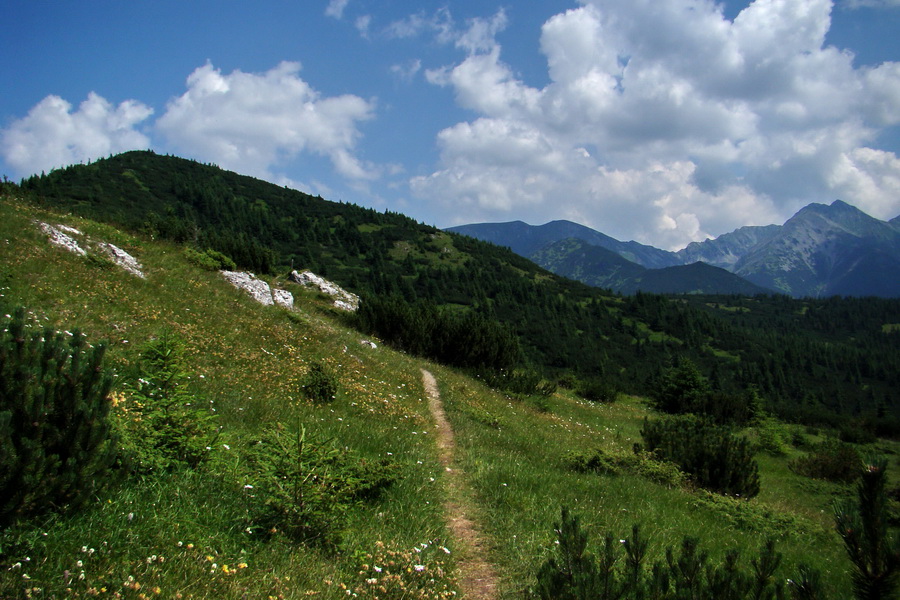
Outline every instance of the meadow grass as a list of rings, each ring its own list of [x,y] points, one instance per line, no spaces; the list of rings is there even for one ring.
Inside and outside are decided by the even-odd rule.
[[[642,419],[654,416],[642,399],[625,396],[613,404],[597,404],[581,400],[563,389],[552,398],[546,411],[535,410],[526,403],[487,392],[476,382],[443,371],[438,377],[463,456],[463,463],[479,499],[488,530],[494,542],[493,555],[503,572],[505,596],[519,596],[534,583],[535,570],[550,553],[554,540],[552,529],[563,505],[579,515],[597,545],[607,531],[617,538],[626,538],[636,523],[651,542],[650,561],[662,559],[666,547],[677,547],[685,536],[694,536],[718,560],[730,548],[739,549],[746,560],[754,557],[767,538],[775,539],[784,557],[782,576],[794,577],[801,562],[822,570],[824,583],[836,598],[849,595],[849,563],[833,525],[832,502],[837,496],[852,497],[852,487],[808,480],[791,472],[786,464],[796,452],[786,456],[759,455],[762,494],[750,500],[721,497],[694,488],[659,484],[630,471],[613,474],[577,473],[567,468],[565,457],[570,450],[600,449],[612,453],[630,453],[634,442],[639,442]],[[501,415],[495,427],[485,423],[484,414]]]
[[[178,246],[124,233],[105,225],[40,211],[8,198],[0,200],[0,305],[6,313],[19,304],[29,308],[38,322],[65,330],[81,328],[92,341],[109,340],[108,364],[126,377],[146,341],[167,331],[183,340],[191,390],[216,412],[221,431],[209,461],[196,470],[122,480],[76,514],[43,516],[0,533],[0,597],[111,597],[278,598],[367,596],[377,561],[395,561],[416,577],[415,561],[425,561],[427,579],[410,581],[437,599],[452,592],[455,551],[444,521],[445,475],[438,459],[434,429],[421,379],[422,366],[434,372],[457,440],[457,460],[474,495],[469,509],[488,537],[490,557],[498,567],[504,597],[520,597],[534,582],[535,572],[554,546],[552,527],[564,505],[576,512],[596,541],[607,531],[623,539],[636,522],[651,541],[651,561],[691,534],[717,558],[733,547],[749,558],[772,536],[786,557],[782,575],[793,576],[800,562],[819,568],[833,597],[849,596],[848,563],[832,524],[831,502],[851,494],[851,487],[803,479],[788,469],[788,461],[801,453],[792,447],[784,456],[759,455],[762,492],[750,501],[714,497],[690,487],[660,484],[632,471],[606,475],[574,472],[566,466],[566,453],[575,450],[628,454],[640,437],[643,419],[654,415],[641,398],[623,396],[611,405],[586,402],[565,389],[538,403],[509,398],[452,369],[415,359],[381,346],[368,348],[321,296],[272,278],[295,293],[295,311],[261,306],[215,273],[191,266]],[[253,490],[246,488],[246,449],[269,427],[279,423],[291,431],[303,426],[317,437],[371,460],[387,459],[395,466],[396,480],[379,499],[352,507],[340,546],[332,549],[305,545],[253,527]],[[33,220],[68,224],[95,238],[112,242],[133,254],[145,266],[145,280],[50,245]],[[317,405],[304,400],[299,385],[312,363],[322,363],[338,380],[335,401]],[[896,469],[896,444],[882,442],[881,451],[891,453]]]
[[[44,516],[5,531],[0,544],[0,597],[177,596],[203,598],[256,597],[347,596],[340,584],[353,585],[364,557],[382,546],[401,553],[424,543],[449,544],[444,526],[439,467],[418,362],[384,348],[363,347],[360,335],[341,326],[328,305],[318,295],[293,288],[300,300],[296,313],[259,305],[217,274],[189,265],[178,246],[151,241],[84,220],[44,213],[6,199],[0,206],[0,300],[6,313],[19,304],[30,308],[36,321],[62,330],[82,329],[90,341],[109,340],[108,364],[123,374],[118,386],[136,360],[143,342],[167,332],[183,340],[192,393],[215,410],[221,432],[208,462],[197,470],[121,481],[76,514]],[[339,549],[310,547],[253,529],[250,517],[251,492],[245,486],[242,452],[267,427],[278,422],[291,429],[303,426],[319,439],[372,460],[387,459],[395,466],[396,481],[380,499],[353,507]],[[145,280],[50,245],[34,219],[75,227],[93,239],[112,241],[136,257],[144,266]],[[317,406],[302,399],[299,383],[311,363],[320,361],[336,374],[339,390],[335,401]],[[452,557],[435,557],[449,566],[443,582],[452,588]]]

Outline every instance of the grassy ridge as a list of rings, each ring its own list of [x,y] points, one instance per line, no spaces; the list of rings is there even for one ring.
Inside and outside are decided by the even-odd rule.
[[[17,304],[31,307],[37,320],[67,330],[79,327],[93,340],[110,339],[109,362],[123,372],[136,358],[138,345],[166,329],[184,339],[195,392],[214,406],[222,432],[209,464],[201,471],[125,483],[78,515],[48,518],[8,533],[1,547],[0,597],[18,597],[31,587],[83,595],[92,590],[127,593],[135,580],[146,590],[158,587],[169,597],[178,589],[198,597],[277,596],[300,597],[308,590],[329,591],[324,581],[339,583],[357,580],[358,562],[380,542],[399,550],[446,537],[442,521],[436,450],[427,434],[429,420],[417,362],[387,350],[362,347],[359,335],[335,325],[323,299],[295,288],[301,308],[295,313],[260,306],[215,274],[189,266],[178,247],[139,239],[91,222],[42,214],[5,200],[0,206],[0,257],[4,311]],[[382,500],[353,511],[341,560],[324,552],[247,532],[249,494],[240,478],[243,447],[268,424],[277,422],[295,428],[299,422],[320,439],[331,439],[372,459],[388,457],[399,467],[399,479]],[[145,268],[146,281],[51,246],[33,219],[74,226],[91,237],[111,241],[135,255]],[[337,373],[341,391],[335,403],[314,407],[300,400],[298,381],[312,361],[321,361]],[[89,557],[82,547],[96,550]]]
[[[496,393],[453,370],[411,358],[381,346],[374,350],[361,345],[359,334],[342,326],[324,299],[293,286],[297,311],[262,307],[215,274],[189,265],[178,246],[152,241],[85,220],[43,213],[7,198],[0,202],[0,305],[6,313],[16,304],[31,307],[37,319],[65,330],[80,326],[92,339],[109,339],[111,364],[123,372],[135,361],[139,344],[167,329],[185,340],[193,389],[216,409],[223,430],[209,464],[199,470],[123,483],[76,515],[46,517],[0,535],[0,597],[125,597],[152,596],[209,598],[254,597],[347,597],[340,584],[366,587],[373,561],[391,560],[408,565],[413,579],[415,564],[427,565],[426,597],[437,597],[455,585],[451,572],[456,554],[444,524],[442,477],[419,369],[424,365],[436,375],[457,440],[461,464],[477,498],[471,516],[486,529],[505,597],[521,597],[553,543],[551,528],[562,504],[573,508],[596,537],[607,530],[623,538],[636,522],[651,539],[654,558],[692,534],[717,557],[734,546],[751,555],[772,535],[785,555],[784,576],[791,576],[802,561],[821,569],[834,597],[848,596],[847,561],[832,526],[831,499],[849,494],[849,487],[804,480],[787,469],[787,461],[801,452],[791,447],[785,456],[760,455],[762,492],[755,500],[741,502],[651,480],[630,470],[616,475],[580,474],[565,468],[567,451],[600,448],[610,453],[629,454],[648,410],[640,398],[628,397],[608,406],[585,403],[563,389],[547,401],[515,400]],[[387,457],[397,466],[398,480],[378,502],[353,507],[343,544],[336,552],[313,548],[247,529],[252,495],[242,477],[243,451],[266,425],[278,422],[307,430],[374,459]],[[66,224],[127,249],[144,265],[146,280],[50,246],[34,219]],[[322,362],[337,375],[340,392],[335,403],[315,406],[301,400],[298,385],[312,362]]]

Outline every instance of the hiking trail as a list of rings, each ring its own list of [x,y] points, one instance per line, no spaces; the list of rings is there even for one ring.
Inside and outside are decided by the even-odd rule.
[[[435,378],[429,371],[422,369],[423,383],[429,402],[429,408],[437,426],[437,442],[440,461],[446,470],[448,493],[448,499],[445,506],[450,531],[459,548],[459,555],[457,559],[462,597],[468,600],[497,600],[497,576],[493,567],[486,558],[487,545],[477,525],[467,515],[471,501],[471,493],[462,471],[454,462],[455,444],[454,433],[445,414]]]

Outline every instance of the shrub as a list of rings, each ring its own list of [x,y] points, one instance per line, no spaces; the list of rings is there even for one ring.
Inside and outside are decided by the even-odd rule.
[[[884,598],[896,598],[900,582],[900,538],[888,533],[885,486],[887,461],[881,458],[868,459],[859,470],[860,480],[858,484],[856,503],[846,502],[835,507],[835,525],[853,565],[851,576],[855,598],[859,600],[872,600]]]
[[[869,444],[874,443],[877,439],[875,433],[864,423],[856,421],[852,422],[847,422],[841,425],[839,429],[839,438],[842,442],[857,444]]]
[[[829,480],[835,482],[850,482],[856,479],[861,472],[862,460],[857,450],[850,445],[834,440],[830,440],[817,445],[813,451],[790,462],[789,467],[796,473],[812,478]]]
[[[655,562],[649,569],[645,563],[649,542],[642,537],[638,526],[633,526],[630,537],[617,541],[609,532],[603,537],[597,557],[590,551],[588,534],[582,530],[579,518],[563,508],[560,522],[554,525],[555,540],[553,553],[536,572],[536,595],[543,600],[613,600],[621,598],[706,598],[751,599],[786,597],[782,578],[777,576],[782,558],[771,541],[766,542],[749,565],[742,563],[738,550],[727,551],[721,564],[714,563],[694,538],[685,537],[677,550],[672,547],[666,548],[664,560]],[[824,598],[818,572],[800,565],[800,576],[788,581],[793,598],[816,599]]]
[[[757,420],[757,424],[754,428],[755,438],[752,443],[757,451],[765,452],[774,456],[783,456],[787,454],[788,450],[788,444],[787,439],[790,434],[787,426],[772,418],[766,418]]]
[[[661,458],[675,463],[684,471],[692,476],[698,485],[716,492],[751,497],[759,494],[759,472],[749,442],[733,435],[727,428],[715,425],[706,420],[689,415],[673,417],[652,421],[645,420],[641,433],[647,449]]]
[[[543,378],[540,373],[529,370],[492,370],[483,368],[472,371],[473,376],[483,381],[491,388],[519,396],[526,397],[530,396],[549,397],[557,391],[557,384]]]
[[[235,261],[228,256],[220,252],[211,249],[207,249],[202,251],[187,247],[184,250],[184,256],[189,262],[204,269],[212,271],[219,270],[233,270],[237,269]]]
[[[136,370],[127,386],[126,392],[116,396],[117,404],[118,424],[123,442],[123,462],[132,473],[144,474],[196,467],[206,459],[218,435],[214,412],[209,404],[186,387],[190,376],[183,368],[183,343],[170,333],[165,332],[144,345]]]
[[[338,383],[336,377],[322,364],[318,362],[313,362],[310,366],[308,371],[301,382],[301,389],[304,396],[308,399],[315,402],[322,403],[330,402],[336,398],[338,387]]]
[[[48,328],[38,331],[27,331],[24,309],[18,308],[0,332],[0,474],[0,527],[51,508],[75,508],[105,484],[116,454],[116,446],[108,417],[112,375],[102,367],[105,345],[88,346],[79,330],[67,335]]]
[[[305,427],[292,434],[280,425],[269,430],[253,444],[248,455],[250,488],[254,501],[252,510],[257,526],[272,532],[280,531],[295,540],[327,546],[333,546],[339,543],[347,511],[353,503],[377,498],[395,479],[393,466],[387,461],[374,462],[359,457],[346,448],[340,448],[326,441],[307,439]]]
[[[660,484],[679,488],[687,483],[687,476],[673,463],[655,458],[652,453],[637,448],[635,453],[631,454],[621,453],[608,453],[600,449],[585,451],[570,451],[563,457],[563,463],[567,468],[577,472],[615,475],[625,472],[629,472]]]
[[[618,394],[618,390],[612,385],[598,378],[591,379],[579,382],[575,390],[578,395],[586,400],[594,402],[609,403],[616,401]]]

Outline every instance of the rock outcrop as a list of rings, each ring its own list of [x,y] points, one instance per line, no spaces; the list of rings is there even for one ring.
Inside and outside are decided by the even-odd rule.
[[[236,287],[247,292],[258,302],[266,306],[278,305],[289,309],[293,307],[294,300],[292,294],[286,290],[280,289],[272,289],[268,283],[258,278],[252,273],[248,272],[230,271],[223,270],[219,272],[231,283]]]
[[[81,256],[87,256],[89,251],[99,252],[119,267],[136,276],[144,278],[143,267],[134,257],[124,250],[108,242],[97,242],[84,235],[81,231],[75,228],[59,224],[53,225],[40,221],[39,226],[44,233],[49,236],[51,243]],[[83,239],[80,244],[76,237]]]
[[[343,310],[350,312],[354,312],[358,310],[359,306],[359,296],[346,291],[336,284],[325,279],[307,270],[300,272],[295,270],[290,274],[289,279],[294,282],[304,286],[318,289],[321,293],[331,296],[334,300],[334,307]]]

